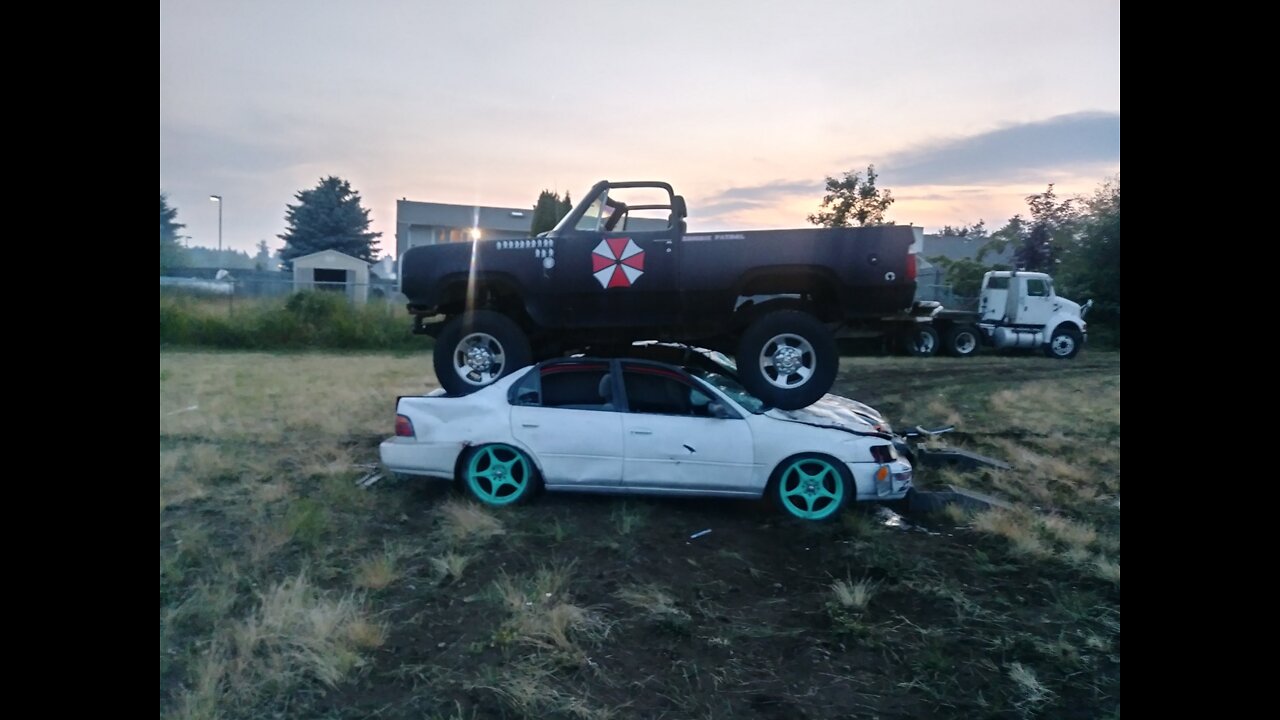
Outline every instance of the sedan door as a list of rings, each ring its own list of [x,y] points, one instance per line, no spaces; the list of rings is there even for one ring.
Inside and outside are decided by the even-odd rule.
[[[623,468],[622,413],[616,411],[611,395],[612,379],[607,362],[570,360],[558,363],[550,363],[533,372],[514,389],[511,422],[514,437],[534,452],[541,464],[545,484],[566,489],[616,486],[621,483]]]
[[[712,416],[708,393],[678,371],[662,366],[638,363],[623,363],[623,377],[629,412],[623,416],[625,458],[622,483],[627,489],[693,494],[712,493],[756,495],[753,439],[748,423],[740,417],[726,418]]]

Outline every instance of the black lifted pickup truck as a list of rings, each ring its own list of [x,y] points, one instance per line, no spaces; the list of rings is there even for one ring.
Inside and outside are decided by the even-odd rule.
[[[533,362],[571,352],[618,350],[634,342],[648,340],[691,344],[736,355],[743,385],[765,401],[784,410],[807,406],[828,392],[839,366],[834,331],[910,309],[915,293],[914,229],[910,226],[687,233],[685,200],[667,182],[601,182],[552,230],[535,237],[417,246],[403,253],[399,286],[415,319],[414,332],[435,336],[434,366],[440,383],[450,394],[467,394]]]

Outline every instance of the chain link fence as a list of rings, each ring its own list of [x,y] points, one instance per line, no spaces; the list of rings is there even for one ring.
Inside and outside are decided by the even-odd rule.
[[[262,300],[283,299],[298,291],[314,291],[342,295],[355,304],[375,303],[379,302],[402,306],[404,301],[393,280],[372,279],[367,283],[314,281],[297,284],[291,275],[280,273],[242,273],[228,274],[224,272],[195,270],[172,276],[160,276],[160,292],[162,297],[186,297],[202,299],[207,303],[225,300],[228,308],[233,310],[238,302],[242,304]]]

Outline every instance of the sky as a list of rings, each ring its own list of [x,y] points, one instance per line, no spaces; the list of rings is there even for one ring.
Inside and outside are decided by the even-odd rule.
[[[1026,209],[1024,197],[1053,183],[1059,195],[1088,194],[1120,170],[1120,1],[951,0],[742,2],[722,0],[570,1],[274,0],[160,1],[160,183],[193,245],[218,245],[218,208],[209,195],[223,196],[223,246],[251,251],[261,239],[278,249],[288,202],[330,174],[345,178],[360,193],[384,252],[394,252],[396,199],[531,208],[541,189],[569,192],[576,201],[597,180],[666,180],[688,199],[691,231],[803,227],[822,199],[824,178],[875,165],[879,186],[894,193],[888,219],[927,230],[985,220],[990,230]]]

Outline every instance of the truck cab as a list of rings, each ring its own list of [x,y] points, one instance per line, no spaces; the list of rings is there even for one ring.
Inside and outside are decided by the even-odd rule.
[[[1052,278],[1043,272],[992,271],[984,275],[979,304],[979,329],[988,343],[998,348],[1042,348],[1048,356],[1063,359],[1074,357],[1087,339],[1087,327],[1084,317],[1091,303],[1084,306],[1056,294]]]

